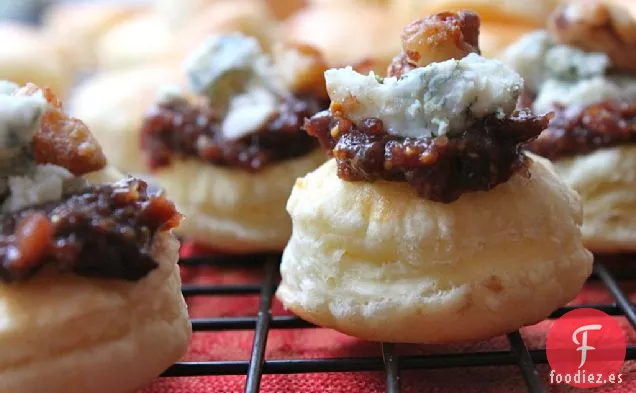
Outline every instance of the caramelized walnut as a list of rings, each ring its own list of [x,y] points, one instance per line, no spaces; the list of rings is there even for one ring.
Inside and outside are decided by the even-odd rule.
[[[468,11],[458,13],[450,12],[439,13],[412,23],[404,29],[401,36],[403,53],[394,59],[387,72],[389,76],[399,76],[411,69],[417,67],[423,67],[434,62],[439,62],[451,59],[460,59],[471,53],[480,53],[478,43],[480,20],[478,14]]]
[[[413,64],[409,63],[409,60],[405,53],[401,53],[393,58],[393,59],[387,70],[387,75],[389,76],[400,77],[406,73],[418,67]]]
[[[553,115],[548,127],[538,138],[527,145],[528,150],[553,160],[569,156],[587,153],[601,148],[636,142],[636,104],[606,102],[585,107],[575,106],[566,107],[558,105],[554,108]]]
[[[327,69],[328,65],[319,51],[313,47],[302,43],[288,43],[285,45],[275,46],[273,50],[273,57],[275,62],[285,79],[290,90],[296,94],[301,95],[310,95],[322,100],[327,98],[327,94],[325,86],[324,73]]]
[[[130,280],[139,280],[158,266],[152,255],[155,234],[175,228],[182,219],[173,204],[161,196],[149,195],[145,181],[129,179],[112,185],[91,186],[62,200],[24,209],[18,212],[0,215],[0,280],[10,282],[27,280],[45,266],[61,272],[72,272],[81,276]]]
[[[381,61],[377,59],[366,58],[349,65],[353,68],[352,69],[361,74],[367,75],[372,71],[382,73],[386,70],[386,65],[383,65],[384,61]],[[336,68],[342,68],[348,65],[343,65]]]
[[[41,164],[54,164],[65,168],[75,175],[78,176],[104,168],[108,162],[99,144],[83,122],[64,113],[62,103],[49,88],[40,88],[30,83],[16,91],[13,95],[22,96],[30,96],[41,93],[52,108],[41,116],[40,127],[36,132],[33,139],[33,150],[36,163]]]
[[[7,253],[7,263],[21,270],[28,270],[38,265],[46,253],[49,245],[52,240],[54,232],[53,225],[47,216],[38,212],[34,212],[21,220],[17,225],[15,231],[15,241],[10,247],[10,252]]]
[[[562,5],[555,10],[548,22],[548,29],[558,42],[576,47],[587,52],[601,52],[607,54],[616,69],[620,71],[636,72],[636,20],[630,16],[629,11],[616,4],[611,4],[603,0],[576,0]]]

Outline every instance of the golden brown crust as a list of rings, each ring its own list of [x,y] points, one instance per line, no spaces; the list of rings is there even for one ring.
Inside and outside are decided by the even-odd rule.
[[[125,20],[133,17],[140,13],[147,7],[137,2],[105,2],[101,1],[95,2],[56,2],[46,9],[42,16],[43,32],[55,42],[71,66],[77,70],[92,70],[96,65],[95,46],[98,40],[108,29]]]
[[[65,168],[77,176],[103,169],[108,162],[99,144],[87,127],[81,120],[71,117],[64,113],[62,103],[50,88],[40,88],[30,82],[13,94],[20,96],[30,96],[41,93],[52,108],[42,115],[39,130],[34,134],[33,147],[35,159],[38,164],[54,164]]]
[[[172,62],[176,61],[179,66],[183,60],[207,38],[211,35],[239,32],[257,39],[262,47],[267,50],[271,49],[273,42],[277,42],[277,21],[270,12],[264,1],[258,0],[218,0],[201,9],[180,31],[173,34],[167,46],[160,55],[161,60]]]
[[[617,4],[612,4],[605,0],[576,0],[562,5],[553,13],[548,22],[548,29],[559,42],[577,47],[588,52],[602,52],[608,55],[617,69],[630,72],[636,72],[636,21],[630,14],[628,10]]]
[[[396,20],[392,15],[388,15],[386,8],[341,1],[338,5],[316,5],[304,8],[286,21],[283,27],[283,35],[295,41],[309,44],[319,49],[323,54],[330,67],[340,67],[365,64],[365,68],[372,68],[377,72],[383,74],[394,55],[400,51],[399,41],[386,37],[393,37],[401,31],[404,25],[403,20]]]
[[[285,20],[296,12],[303,8],[306,4],[307,0],[266,0],[267,5],[276,19],[281,20]]]
[[[471,10],[477,13],[485,23],[505,23],[519,26],[523,25],[535,28],[544,27],[546,19],[550,13],[562,0],[535,0],[531,1],[515,0],[432,0],[427,1],[419,0],[392,0],[392,8],[405,20],[411,20],[420,15],[429,15],[437,12]]]
[[[48,86],[60,95],[66,94],[72,83],[72,70],[69,66],[69,59],[65,58],[63,52],[54,40],[35,27],[3,20],[0,24],[0,40],[3,44],[0,53],[0,74],[2,79],[11,81],[18,84],[32,82],[42,86]]]

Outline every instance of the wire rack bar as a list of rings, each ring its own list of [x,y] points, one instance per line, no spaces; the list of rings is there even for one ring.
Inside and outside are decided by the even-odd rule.
[[[624,315],[623,309],[619,307],[615,304],[582,304],[578,305],[574,305],[566,306],[560,308],[551,314],[547,319],[556,319],[564,315],[568,312],[573,310],[585,308],[593,308],[602,311],[607,314],[613,316],[620,316]]]
[[[386,379],[386,393],[401,393],[399,370],[399,359],[394,353],[394,344],[386,343],[382,343],[382,348],[383,362],[385,367]]]
[[[309,359],[289,359],[264,361],[262,370],[263,374],[287,374],[337,372],[380,371],[385,370],[385,365],[382,357],[363,357],[359,358]],[[494,351],[490,352],[459,353],[455,354],[420,355],[400,356],[399,361],[400,370],[441,369],[464,367],[513,366],[518,364],[516,355],[511,351]],[[235,361],[229,362],[222,361],[218,362],[181,362],[174,365],[162,375],[168,377],[176,377],[206,375],[245,375],[248,370],[249,361]],[[547,364],[547,358],[545,349],[528,350],[531,360],[536,364]],[[636,360],[636,345],[628,345],[626,353],[626,360]]]
[[[547,364],[546,348],[528,350],[519,331],[507,335],[511,351],[502,351],[396,356],[394,344],[381,343],[382,356],[353,358],[319,359],[289,359],[264,361],[268,334],[271,329],[319,328],[293,315],[271,316],[272,297],[277,285],[276,275],[280,254],[261,254],[241,257],[233,256],[222,256],[191,258],[181,261],[182,265],[196,267],[202,265],[227,265],[229,269],[260,268],[265,264],[265,274],[261,283],[236,284],[184,284],[181,291],[186,297],[205,296],[260,295],[258,315],[244,317],[200,318],[192,320],[194,332],[245,330],[254,330],[254,337],[249,361],[237,361],[180,362],[175,364],[162,375],[169,377],[216,375],[246,375],[245,393],[259,393],[262,374],[297,374],[331,372],[385,371],[387,393],[400,393],[401,388],[400,371],[468,367],[503,366],[518,366],[530,393],[544,393],[548,391],[544,381],[537,372],[536,364]],[[636,329],[636,308],[619,285],[616,277],[627,279],[636,277],[632,268],[631,275],[624,276],[615,269],[597,260],[594,266],[592,281],[602,282],[615,299],[615,304],[584,304],[564,306],[553,312],[547,319],[558,318],[572,310],[583,308],[594,308],[614,316],[625,316]],[[636,361],[636,345],[627,345],[626,361]]]
[[[192,319],[193,329],[198,332],[207,331],[234,330],[251,330],[255,328],[259,317],[249,317],[230,317],[208,318],[196,318]],[[319,328],[319,327],[298,317],[289,315],[290,316],[272,316],[270,320],[270,329],[288,329],[311,328]],[[592,308],[600,310],[612,316],[619,316],[624,315],[623,309],[615,305],[604,305],[593,304],[589,305],[580,305],[564,307],[560,308],[549,316],[548,319],[555,319],[563,315],[572,310],[583,308]]]
[[[198,296],[203,296],[240,295],[259,294],[261,290],[261,284],[229,285],[209,285],[187,284],[182,284],[182,293],[185,297]]]
[[[603,282],[612,295],[616,300],[618,307],[620,307],[631,324],[636,330],[636,311],[633,304],[629,301],[628,297],[621,289],[618,283],[603,264],[597,261],[594,265],[594,272]]]
[[[204,318],[192,319],[192,323],[194,331],[207,331],[230,330],[250,330],[255,328],[258,320],[258,317],[225,317],[223,318]],[[295,316],[273,316],[270,321],[270,329],[286,329],[309,328],[316,328],[318,327]]]
[[[545,385],[542,381],[536,369],[535,365],[521,336],[519,331],[507,334],[507,338],[514,354],[518,365],[530,393],[549,393]]]
[[[280,254],[274,253],[260,253],[262,254],[239,255],[224,255],[220,254],[201,256],[196,256],[180,259],[179,264],[183,266],[207,266],[212,265],[219,266],[217,265],[232,267],[236,268],[238,265],[242,268],[253,266],[257,267],[269,260],[274,259],[280,260]]]
[[[274,288],[274,280],[277,270],[277,259],[266,261],[265,274],[260,294],[260,302],[251,355],[248,367],[245,388],[245,393],[258,393],[260,389],[260,384],[265,356],[265,352],[271,318],[271,307]]]

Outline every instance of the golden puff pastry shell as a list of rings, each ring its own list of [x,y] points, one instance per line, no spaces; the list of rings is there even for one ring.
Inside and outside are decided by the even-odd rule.
[[[99,37],[95,44],[95,53],[98,69],[103,70],[111,70],[122,69],[155,62],[160,60],[168,50],[174,32],[170,28],[169,23],[156,14],[149,12],[143,12],[112,26]]]
[[[168,198],[174,201],[179,211],[186,217],[177,229],[179,233],[204,245],[224,251],[242,253],[255,251],[281,251],[287,242],[291,233],[291,221],[285,210],[285,204],[296,179],[319,166],[326,158],[324,151],[317,149],[307,155],[273,164],[255,173],[210,164],[197,159],[174,161],[169,167],[161,168],[154,172],[151,180],[166,191]]]
[[[91,70],[96,66],[95,45],[101,35],[117,24],[142,12],[145,8],[139,4],[134,4],[103,2],[58,2],[47,8],[42,16],[43,32],[60,46],[66,59],[71,62],[74,69],[84,71]]]
[[[492,22],[522,24],[535,27],[540,27],[544,26],[547,19],[551,12],[560,4],[561,0],[537,0],[531,1],[509,0],[395,0],[391,3],[394,9],[406,16],[411,15],[424,15],[447,11],[454,11],[471,10],[478,13],[483,22]],[[412,18],[417,19],[417,16]]]
[[[264,49],[269,49],[275,41],[277,41],[282,37],[277,37],[278,25],[276,19],[263,0],[218,0],[202,9],[190,20],[186,26],[175,32],[167,48],[161,57],[161,61],[171,62],[180,67],[185,59],[212,35],[233,33],[238,32],[256,38]]]
[[[106,390],[110,393],[130,393],[151,381],[185,353],[191,334],[186,305],[180,291],[180,277],[177,263],[179,243],[171,233],[163,233],[155,239],[153,252],[160,267],[138,282],[128,282],[117,280],[102,280],[49,272],[44,272],[24,283],[0,284],[0,344],[2,351],[0,358],[0,393],[102,393]]]
[[[565,182],[576,190],[581,196],[584,215],[582,231],[585,245],[593,251],[604,252],[631,252],[636,251],[636,186],[636,146],[629,145],[603,149],[587,154],[555,161],[555,168]]]
[[[11,81],[20,85],[30,82],[40,86],[50,87],[56,95],[63,96],[67,93],[72,83],[72,68],[68,60],[64,58],[62,49],[58,46],[54,40],[48,37],[32,26],[9,22],[1,22],[0,27],[0,39],[3,43],[0,47],[0,79]]]
[[[416,343],[438,343],[488,338],[537,322],[574,297],[592,270],[592,256],[581,244],[580,226],[582,216],[578,195],[560,181],[546,160],[532,156],[529,178],[517,175],[490,191],[469,193],[450,204],[435,203],[418,197],[406,183],[380,181],[373,183],[342,181],[336,175],[336,163],[332,160],[296,183],[287,206],[293,222],[293,234],[284,253],[281,267],[282,283],[276,294],[286,307],[308,321],[365,339],[382,341]]]
[[[393,57],[401,52],[401,43],[398,37],[404,26],[404,22],[389,15],[387,10],[382,7],[355,4],[325,5],[308,7],[300,11],[287,20],[283,29],[285,36],[291,40],[308,44],[320,50],[331,67],[354,66],[368,61],[373,63],[373,69],[382,75],[386,74],[386,69]]]
[[[87,125],[100,144],[111,165],[127,173],[142,173],[146,170],[140,149],[139,132],[145,115],[155,101],[163,85],[173,85],[185,87],[185,79],[178,68],[159,64],[151,66],[141,66],[124,70],[99,73],[86,80],[73,91],[69,101],[69,111]]]

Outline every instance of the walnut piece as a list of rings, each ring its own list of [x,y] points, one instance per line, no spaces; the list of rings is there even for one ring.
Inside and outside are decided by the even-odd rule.
[[[325,86],[324,73],[327,70],[328,66],[321,53],[313,47],[306,44],[290,42],[283,45],[278,45],[273,48],[273,58],[275,63],[282,73],[290,90],[297,94],[309,94],[321,99],[327,99],[327,94]]]
[[[630,12],[617,4],[611,4],[605,0],[576,0],[563,4],[557,8],[548,21],[548,30],[558,42],[576,47],[587,52],[601,52],[607,54],[616,69],[621,71],[636,72],[636,20],[630,16]]]
[[[479,15],[469,11],[457,12],[442,12],[414,22],[405,27],[401,36],[403,53],[395,57],[387,72],[389,76],[400,76],[404,73],[416,67],[423,67],[434,62],[439,62],[451,59],[460,59],[471,53],[480,53],[478,42],[480,23]]]
[[[53,225],[46,215],[38,212],[36,212],[22,219],[18,224],[15,231],[15,245],[13,245],[13,252],[9,253],[8,262],[17,268],[23,270],[29,269],[40,262],[45,255],[49,244],[53,237],[54,231]]]
[[[106,166],[107,161],[100,145],[83,122],[64,113],[62,104],[50,88],[40,88],[33,84],[29,83],[14,92],[15,96],[31,96],[40,92],[52,108],[43,114],[40,123],[40,127],[35,134],[33,140],[33,147],[34,157],[37,164],[54,164],[65,168],[75,175],[78,176],[102,169]]]

